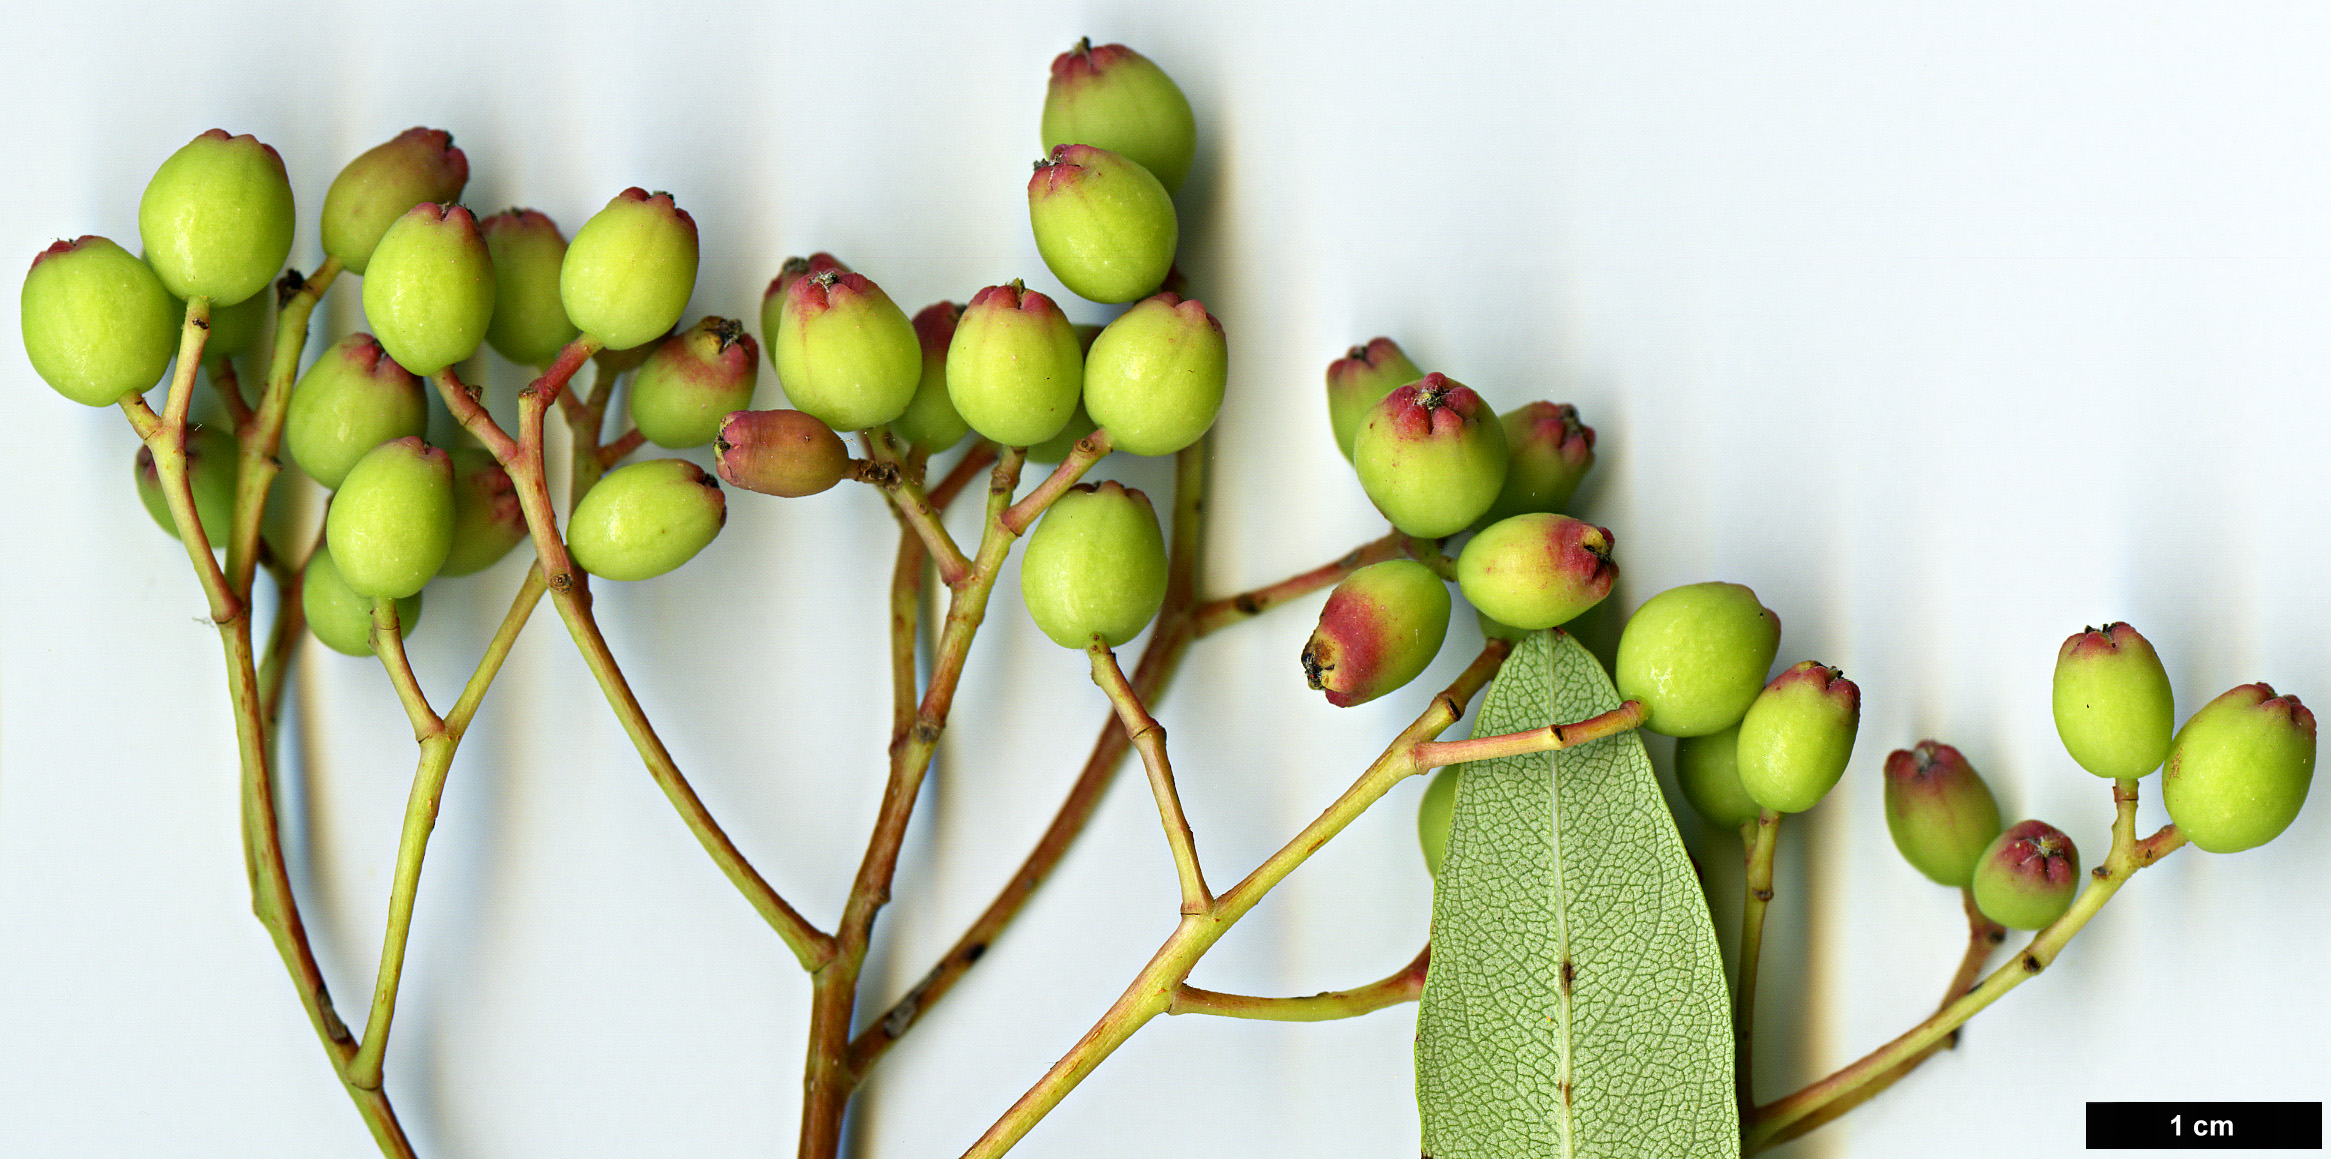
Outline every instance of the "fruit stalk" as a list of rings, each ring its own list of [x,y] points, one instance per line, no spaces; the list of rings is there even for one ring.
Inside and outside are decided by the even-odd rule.
[[[1003,523],[1015,535],[1023,534],[1052,503],[1077,483],[1093,464],[1110,452],[1112,444],[1108,433],[1104,428],[1084,437],[1038,487],[1002,514]]]
[[[1203,914],[1212,907],[1214,897],[1206,884],[1194,845],[1194,837],[1179,798],[1165,746],[1165,731],[1144,706],[1126,678],[1112,650],[1097,639],[1088,649],[1095,683],[1107,694],[1129,739],[1142,757],[1177,871],[1181,893],[1181,914]]]
[[[228,571],[233,591],[249,593],[258,557],[267,496],[280,470],[277,454],[313,311],[343,269],[338,259],[327,258],[312,276],[303,279],[288,270],[276,286],[278,303],[272,356],[267,379],[247,428],[241,432],[241,461],[238,475],[233,533],[228,544]]]
[[[2038,932],[2021,952],[1984,979],[1982,983],[1911,1029],[1850,1065],[1792,1094],[1744,1115],[1743,1153],[1758,1151],[1795,1134],[1790,1129],[1836,1102],[1847,1099],[1951,1033],[2005,993],[2045,970],[2085,925],[2134,874],[2186,843],[2174,826],[2168,826],[2141,841],[2135,837],[2136,779],[2117,779],[2114,792],[2116,811],[2111,850],[2064,916]]]
[[[1419,1000],[1431,955],[1429,943],[1409,964],[1388,977],[1357,988],[1302,997],[1260,997],[1220,993],[1184,984],[1178,988],[1165,1013],[1175,1015],[1196,1013],[1238,1018],[1280,1021],[1325,1021],[1354,1017],[1395,1005]]]
[[[1752,829],[1743,824],[1746,870],[1741,936],[1738,951],[1738,975],[1734,997],[1735,1081],[1737,1103],[1744,1111],[1755,1106],[1752,1080],[1754,1012],[1764,919],[1772,895],[1773,868],[1778,826],[1782,815],[1771,809],[1761,809]]]
[[[208,594],[212,621],[220,626],[241,617],[246,609],[245,595],[231,587],[212,552],[211,528],[202,526],[194,500],[186,450],[188,413],[193,393],[193,381],[208,336],[209,300],[198,296],[188,299],[179,350],[160,423],[148,426],[137,412],[148,410],[143,400],[133,395],[124,398],[121,405],[129,413],[147,447],[152,451],[164,494],[183,545]]]

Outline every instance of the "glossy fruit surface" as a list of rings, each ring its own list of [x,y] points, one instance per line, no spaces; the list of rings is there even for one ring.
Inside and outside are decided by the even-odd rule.
[[[1135,455],[1158,456],[1174,454],[1206,434],[1223,404],[1228,372],[1227,347],[1222,327],[1201,302],[1162,292],[1140,302],[1106,326],[1093,343],[1083,367],[1083,402],[1093,421],[1110,432],[1115,447]]]
[[[1609,556],[1615,545],[1610,531],[1563,515],[1531,514],[1503,520],[1479,532],[1467,544],[1457,563],[1458,581],[1467,599],[1484,615],[1526,631],[1557,627],[1589,609],[1608,595],[1618,573]]]
[[[1042,146],[1049,151],[1060,145],[1080,143],[1114,151],[1146,167],[1169,192],[1180,188],[1194,157],[1197,127],[1188,101],[1175,83],[1154,63],[1120,43],[1093,47],[1088,39],[1054,59],[1041,117]]]
[[[1063,461],[1074,449],[1077,443],[1098,429],[1080,403],[1069,421],[1057,435],[1027,449],[1027,463],[1040,465],[1055,465]]]
[[[71,242],[59,241],[35,257],[20,293],[20,330],[28,357],[39,376],[66,398],[90,406],[112,406],[126,395],[146,391],[158,382],[180,345],[183,310],[146,264],[106,238],[90,235]]]
[[[1884,767],[1884,807],[1889,832],[1899,852],[1914,868],[1938,884],[1955,887],[1969,886],[1978,859],[2002,830],[2002,820],[1996,801],[1985,783],[1957,748],[1929,740],[1890,754]]]
[[[1461,383],[1437,373],[1388,393],[1369,413],[1355,439],[1353,466],[1363,489],[1380,512],[1399,530],[1424,539],[1453,535],[1475,522],[1495,499],[1503,483],[1507,455],[1502,428],[1481,398]]]
[[[1508,471],[1499,495],[1481,521],[1486,524],[1525,513],[1559,513],[1567,511],[1571,499],[1593,464],[1594,430],[1582,424],[1574,406],[1538,400],[1499,416],[1508,447]]]
[[[1076,411],[1084,381],[1085,360],[1073,327],[1050,297],[1015,283],[980,289],[959,317],[944,356],[943,376],[953,408],[973,431],[1006,447],[1038,444],[1058,434]]]
[[[381,347],[399,364],[416,376],[429,377],[474,353],[485,339],[496,304],[497,286],[489,250],[473,216],[466,207],[423,203],[412,208],[389,227],[375,248],[361,288],[366,317]]]
[[[241,302],[229,304],[211,303],[209,326],[202,357],[202,366],[215,369],[228,359],[251,351],[273,311],[275,294],[270,290],[265,290]],[[185,310],[183,301],[175,305],[177,317],[183,318]]]
[[[1021,566],[1022,596],[1032,618],[1045,635],[1065,648],[1086,649],[1097,634],[1108,647],[1121,646],[1145,628],[1161,608],[1168,576],[1163,536],[1147,496],[1113,482],[1075,487],[1058,499],[1029,535]]]
[[[928,306],[911,319],[922,353],[922,368],[915,395],[904,412],[891,422],[892,431],[906,443],[935,453],[956,446],[971,430],[951,399],[947,368],[948,350],[963,309],[955,303],[944,301]]]
[[[566,251],[559,278],[561,300],[568,319],[613,350],[634,349],[660,338],[677,324],[693,291],[699,259],[697,228],[691,216],[677,207],[669,193],[653,193],[634,187],[621,192],[579,229]]]
[[[1753,591],[1741,585],[1713,582],[1676,587],[1653,597],[1635,611],[1622,632],[1614,675],[1621,698],[1641,701],[1649,711],[1646,729],[1677,737],[1709,734],[1738,724],[1762,689],[1779,643],[1780,623],[1776,615],[1759,604]]]
[[[500,560],[528,536],[528,530],[514,484],[503,467],[488,452],[477,448],[464,448],[451,451],[454,474],[455,520],[452,543],[440,574],[461,577],[484,570]]]
[[[751,408],[760,357],[759,345],[737,321],[709,316],[664,341],[635,374],[628,402],[629,416],[647,440],[661,447],[677,449],[709,445],[729,413]]]
[[[1031,225],[1039,251],[1049,270],[1072,292],[1095,302],[1127,302],[1156,292],[1172,267],[1178,236],[1178,221],[1169,193],[1147,169],[1112,152],[1077,143],[1054,147],[1048,160],[1039,163],[1027,189]]]
[[[197,516],[214,548],[224,547],[231,520],[240,462],[239,449],[233,437],[218,429],[197,426],[188,428],[186,446],[189,481]],[[175,539],[180,537],[151,451],[141,443],[134,457],[134,475],[141,503],[158,525]]]
[[[1770,682],[1748,708],[1740,725],[1736,759],[1743,788],[1763,807],[1787,814],[1811,808],[1839,781],[1848,765],[1858,730],[1860,701],[1859,687],[1835,669],[1808,660],[1792,667]]]
[[[291,245],[295,220],[293,193],[281,159],[273,149],[248,135],[232,136],[212,128],[166,159],[145,187],[137,217],[146,258],[165,288],[177,298],[207,297],[215,302],[240,303],[269,286],[283,267]]]
[[[450,552],[456,518],[451,459],[446,452],[416,438],[403,438],[377,445],[352,468],[334,496],[326,516],[326,538],[342,576],[350,590],[363,597],[404,598],[421,590],[441,569]]]
[[[2101,629],[2088,629],[2067,639],[2060,650],[2053,679],[2052,708],[2059,735],[2074,760],[2096,776],[2111,778],[2139,778],[2160,767],[2168,752],[2174,723],[2173,697],[2168,676],[2152,645],[2126,623],[2115,623]]]
[[[694,464],[677,458],[634,463],[607,474],[576,505],[569,529],[569,546],[574,562],[592,574],[613,580],[636,581],[660,576],[681,566],[711,543],[725,522],[725,497],[717,481]]]
[[[286,412],[282,446],[301,470],[327,489],[337,489],[354,466],[370,449],[393,439],[426,434],[428,419],[427,397],[420,380],[389,357],[371,335],[357,333],[335,343],[298,379]]]
[[[833,430],[814,417],[796,410],[737,411],[725,417],[715,440],[717,472],[723,481],[752,491],[784,497],[804,497],[830,489],[850,472],[852,462],[846,445]]]
[[[327,191],[321,212],[320,231],[325,254],[338,258],[351,273],[365,275],[373,251],[392,223],[418,204],[457,202],[470,174],[467,159],[446,131],[415,127],[359,155],[341,170]]]
[[[862,275],[837,271],[820,272],[791,282],[783,289],[777,327],[768,333],[771,356],[780,384],[793,406],[843,433],[888,423],[905,411],[922,379],[922,348],[911,321],[880,287]]]
[[[1352,458],[1357,432],[1370,411],[1383,397],[1400,387],[1424,378],[1424,374],[1389,337],[1378,337],[1365,344],[1352,347],[1343,358],[1330,363],[1325,376],[1331,428],[1339,449],[1348,462]]]
[[[2163,768],[2162,801],[2173,823],[2199,848],[2215,853],[2236,852],[2261,845],[2281,834],[2298,815],[2310,787],[2316,747],[2316,724],[2313,714],[2294,696],[2277,696],[2271,687],[2259,682],[2230,689],[2198,710],[2176,734]]]
[[[495,276],[495,306],[485,339],[492,348],[519,366],[544,368],[581,332],[567,316],[559,291],[559,281],[568,243],[552,219],[531,209],[511,209],[480,220],[479,228],[486,241]]]
[[[1979,910],[1994,921],[2014,929],[2039,929],[2052,923],[2069,909],[2080,884],[2079,856],[2073,842],[2058,829],[2036,820],[2025,820],[2007,828],[1984,850],[1973,871],[1970,886]]]
[[[1757,820],[1762,809],[1741,785],[1737,761],[1738,725],[1721,731],[1700,736],[1677,738],[1675,745],[1675,772],[1679,790],[1693,809],[1715,827],[1730,830]]]
[[[1300,656],[1309,687],[1326,693],[1330,703],[1341,708],[1364,703],[1409,684],[1429,666],[1441,649],[1450,619],[1451,601],[1444,581],[1422,564],[1406,558],[1384,561],[1359,569],[1335,587],[1323,607],[1318,623]]]
[[[326,545],[315,550],[304,572],[301,590],[302,609],[309,629],[323,645],[348,656],[372,655],[372,599],[357,595],[347,584]],[[422,594],[416,594],[396,600],[400,637],[409,637],[422,613]]]

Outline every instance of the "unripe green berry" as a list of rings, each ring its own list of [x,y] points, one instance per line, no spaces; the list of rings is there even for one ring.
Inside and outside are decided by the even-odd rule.
[[[615,197],[578,231],[567,250],[560,272],[560,296],[569,320],[613,349],[630,349],[658,339],[678,322],[692,293],[698,265],[698,231],[690,215],[677,208],[668,192],[652,194],[633,186]]]
[[[1084,359],[1074,329],[1051,298],[1016,282],[984,288],[975,294],[957,322],[945,355],[944,378],[952,405],[971,429],[1004,446],[1029,446],[1057,435],[1075,412],[1084,383]]]
[[[288,256],[295,223],[294,197],[282,162],[275,150],[247,135],[231,137],[221,129],[205,131],[165,161],[146,186],[139,207],[139,227],[147,260],[169,293],[180,298],[206,297],[215,302],[238,303],[250,298],[273,282]]]
[[[759,346],[737,321],[709,316],[663,342],[635,374],[629,399],[629,416],[647,440],[661,447],[677,449],[709,445],[727,414],[750,408],[758,372]]]
[[[1124,644],[1146,627],[1162,606],[1167,580],[1166,552],[1159,525],[1146,494],[1112,482],[1079,485],[1060,496],[1029,535],[1021,566],[1022,595],[1031,617],[1048,638],[1066,648],[1084,649],[1098,636],[1109,648]]]
[[[351,656],[372,655],[373,600],[353,592],[341,574],[327,546],[320,546],[312,555],[303,574],[301,593],[302,609],[309,629],[326,647]],[[422,614],[422,596],[419,592],[396,600],[400,637],[409,637]]]
[[[1432,777],[1420,799],[1418,817],[1418,838],[1428,874],[1435,877],[1444,860],[1452,826],[1455,800],[1461,775],[1460,766],[1452,765],[1441,769]]]
[[[1642,702],[1648,711],[1646,729],[1675,737],[1711,734],[1739,723],[1759,694],[1778,647],[1781,623],[1774,613],[1760,605],[1751,589],[1735,584],[1711,582],[1672,588],[1653,597],[1636,610],[1623,630],[1616,659],[1615,680],[1621,698]]]
[[[852,463],[846,446],[834,431],[816,418],[794,409],[738,412],[726,416],[715,439],[716,469],[725,482],[757,492],[785,497],[802,497],[826,491],[850,473]]]
[[[1481,613],[1477,607],[1475,613],[1478,626],[1485,640],[1494,639],[1502,639],[1518,645],[1538,630],[1520,628]]]
[[[474,447],[451,451],[454,473],[455,521],[451,547],[440,574],[459,577],[485,570],[503,558],[519,543],[528,538],[529,531],[514,483],[489,452]]]
[[[2101,629],[2087,629],[2068,638],[2060,650],[2053,679],[2053,713],[2060,738],[2075,761],[2097,776],[2118,779],[2143,777],[2161,765],[2168,751],[2174,722],[2173,696],[2166,671],[2150,643],[2126,623],[2115,623]]]
[[[158,382],[178,348],[184,311],[146,264],[106,238],[90,235],[71,242],[59,241],[34,258],[20,294],[20,330],[28,357],[41,378],[67,398],[89,406],[112,406],[128,394],[144,392]]]
[[[224,305],[215,302],[210,306],[208,330],[201,361],[205,369],[216,369],[230,358],[250,352],[272,312],[275,294],[270,291],[263,291],[241,302]],[[182,301],[176,306],[178,317],[183,318],[185,307]]]
[[[1346,356],[1331,363],[1326,372],[1328,404],[1331,426],[1338,448],[1349,462],[1353,457],[1355,440],[1360,426],[1377,403],[1395,389],[1424,378],[1424,374],[1389,337],[1378,337],[1363,345],[1351,347]]]
[[[1742,786],[1737,763],[1739,725],[1716,732],[1700,736],[1678,738],[1675,745],[1675,770],[1678,787],[1688,804],[1711,824],[1729,831],[1759,819],[1761,808]]]
[[[1179,225],[1168,190],[1146,168],[1112,152],[1079,143],[1055,147],[1047,160],[1038,162],[1027,189],[1031,226],[1046,267],[1071,291],[1096,302],[1127,302],[1156,292],[1172,267]]]
[[[1026,461],[1031,464],[1044,465],[1056,465],[1064,460],[1081,440],[1098,429],[1080,402],[1069,421],[1058,434],[1043,442],[1027,448]]]
[[[1196,125],[1186,97],[1166,74],[1148,59],[1119,43],[1094,48],[1087,39],[1054,59],[1041,118],[1043,145],[1047,151],[1064,144],[1080,143],[1114,151],[1144,166],[1170,192],[1180,187],[1194,158]]]
[[[448,454],[412,436],[379,444],[356,463],[335,493],[326,517],[326,537],[347,587],[360,596],[402,599],[419,591],[440,571],[450,552],[456,518],[452,466]]]
[[[2002,830],[2002,819],[1994,797],[1980,776],[1955,747],[1927,740],[1910,749],[1891,752],[1884,767],[1884,806],[1888,829],[1897,848],[1910,865],[1939,885],[1968,887],[1980,857]]]
[[[375,247],[362,288],[366,317],[383,349],[398,363],[417,376],[429,377],[474,353],[486,336],[496,304],[497,287],[490,252],[474,218],[466,207],[425,203],[417,205],[393,223]]]
[[[1837,670],[1808,660],[1794,666],[1770,682],[1748,708],[1740,725],[1736,758],[1743,787],[1762,807],[1784,813],[1802,812],[1817,803],[1843,776],[1859,729],[1859,689]]]
[[[1576,489],[1593,465],[1594,430],[1581,424],[1575,407],[1538,400],[1504,414],[1500,419],[1508,446],[1508,468],[1500,494],[1480,523],[1484,525],[1525,513],[1557,513],[1565,511]]]
[[[1488,527],[1471,538],[1457,562],[1458,581],[1468,600],[1485,615],[1523,630],[1559,627],[1607,597],[1618,573],[1609,556],[1615,543],[1610,531],[1564,515],[1532,514],[1512,517]]]
[[[185,438],[189,482],[198,518],[214,548],[224,548],[232,517],[240,459],[236,440],[226,432],[206,427],[189,427]],[[173,538],[181,537],[163,487],[156,462],[150,449],[141,443],[134,457],[134,474],[141,503],[162,529]]]
[[[2294,696],[2277,696],[2269,685],[2258,683],[2234,687],[2202,707],[2177,732],[2163,767],[2162,801],[2172,821],[2196,847],[2215,853],[2239,852],[2274,840],[2296,817],[2310,788],[2317,730],[2313,714]]]
[[[614,580],[635,581],[656,577],[678,568],[711,543],[725,523],[725,497],[717,481],[694,464],[679,458],[632,463],[606,475],[577,503],[569,526],[568,545],[575,563],[592,574]]]
[[[325,254],[339,259],[350,273],[364,275],[376,246],[392,224],[419,203],[456,203],[470,174],[466,157],[444,130],[414,127],[354,158],[335,178],[325,196],[321,217],[321,239]]]
[[[2025,820],[2007,828],[1985,848],[1971,875],[1971,887],[1978,909],[1992,920],[2010,928],[2035,930],[2053,923],[2068,910],[2079,888],[2079,857],[2073,842],[2058,829],[2036,820]]]
[[[1310,688],[1326,692],[1329,703],[1343,708],[1364,703],[1405,686],[1425,670],[1441,650],[1450,617],[1451,603],[1445,583],[1427,567],[1405,557],[1376,563],[1355,571],[1332,591],[1300,658]]]
[[[793,405],[839,431],[857,431],[889,422],[904,412],[922,381],[922,349],[911,321],[875,283],[860,274],[829,270],[795,280],[783,290],[777,325],[767,333],[772,360],[782,388]]]
[[[298,380],[287,408],[282,444],[300,469],[328,489],[338,489],[354,465],[374,447],[393,439],[426,434],[428,421],[427,396],[419,379],[388,356],[372,336],[358,332],[334,344]]]
[[[1215,420],[1224,398],[1228,370],[1226,341],[1221,325],[1200,302],[1161,292],[1140,302],[1103,328],[1084,364],[1084,405],[1095,422],[1110,432],[1114,447],[1135,455],[1157,456],[1174,454],[1203,436]]]
[[[1389,393],[1370,412],[1355,439],[1354,468],[1366,495],[1398,530],[1420,538],[1437,538],[1454,534],[1472,524],[1494,501],[1503,483],[1507,455],[1502,427],[1479,396],[1462,384],[1436,373]]]
[[[954,303],[943,301],[926,307],[911,319],[922,353],[922,368],[915,395],[904,412],[891,422],[892,431],[903,441],[931,453],[947,450],[963,440],[971,429],[951,400],[946,356],[963,309]]]
[[[485,339],[492,348],[521,367],[546,368],[581,331],[568,317],[558,289],[568,244],[553,220],[532,209],[510,209],[479,220],[479,229],[486,242],[495,276],[495,306]]]

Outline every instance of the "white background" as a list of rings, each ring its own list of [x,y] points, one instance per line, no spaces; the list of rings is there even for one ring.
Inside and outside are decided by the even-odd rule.
[[[1782,657],[1840,664],[1865,692],[1861,743],[1843,786],[1784,835],[1760,1093],[1772,1098],[1915,1022],[1938,996],[1962,941],[1956,899],[1906,868],[1884,837],[1877,780],[1884,753],[1932,734],[1966,749],[2013,815],[2051,819],[2094,860],[2107,846],[2108,788],[2062,756],[2046,708],[2055,647],[2082,624],[2130,619],[2160,647],[2184,710],[2251,679],[2331,704],[2331,517],[2324,435],[2331,412],[2331,18],[2305,5],[1520,4],[1425,16],[1416,5],[1295,4],[1263,11],[1099,2],[985,5],[591,5],[18,6],[2,17],[1,255],[94,231],[134,245],[138,190],[163,157],[209,126],[260,135],[288,161],[304,214],[292,264],[318,262],[312,212],[341,163],[411,124],[449,128],[472,160],[471,205],[535,205],[570,230],[625,185],[671,190],[702,227],[705,258],[691,312],[746,316],[785,255],[831,249],[912,308],[1017,276],[1054,291],[1027,235],[1022,196],[1049,59],[1081,34],[1133,44],[1176,76],[1198,112],[1202,151],[1183,200],[1186,268],[1231,337],[1233,390],[1219,425],[1209,589],[1251,587],[1330,558],[1381,529],[1327,436],[1320,372],[1346,346],[1384,332],[1506,409],[1536,397],[1575,402],[1602,440],[1581,509],[1617,535],[1622,609],[1679,582],[1745,581],[1784,617]],[[364,1156],[372,1152],[246,903],[219,653],[183,555],[138,509],[120,416],[60,400],[29,371],[8,314],[0,370],[14,422],[0,482],[0,1155]],[[547,610],[528,628],[456,766],[424,880],[388,1084],[424,1156],[773,1156],[793,1147],[807,982],[662,802]],[[2327,838],[2319,802],[2276,844],[2234,857],[2183,852],[2136,880],[2047,973],[1977,1019],[1960,1047],[1796,1151],[1830,1156],[2077,1152],[2085,1099],[2324,1099]],[[892,526],[867,491],[784,502],[736,492],[722,540],[661,582],[599,585],[609,635],[684,768],[770,881],[822,925],[836,917],[879,791],[887,695],[879,636]],[[1020,923],[883,1065],[858,1107],[863,1155],[956,1155],[1092,1021],[1173,924],[1173,876],[1147,795],[1130,779]],[[1186,1018],[1153,1023],[1027,1140],[1024,1155],[1413,1155],[1409,1007],[1350,1022],[1296,1027]],[[982,907],[1050,813],[1105,709],[1081,661],[1032,632],[1006,575],[916,829],[869,977],[894,994]],[[1163,709],[1201,849],[1219,882],[1239,876],[1331,798],[1424,699],[1420,691],[1340,713],[1303,688],[1295,660],[1318,597],[1200,645]],[[301,659],[297,833],[309,923],[344,1015],[359,1020],[372,975],[412,746],[378,666],[311,648]],[[1375,979],[1423,940],[1430,893],[1412,849],[1413,783],[1314,860],[1197,969],[1212,988],[1298,994]],[[450,701],[524,567],[433,587],[413,648],[426,688]],[[1737,843],[1686,824],[1730,922]],[[333,290],[316,342],[360,326],[352,278]],[[1476,638],[1462,621],[1428,682],[1452,676]],[[1159,464],[1115,468],[1163,495]]]

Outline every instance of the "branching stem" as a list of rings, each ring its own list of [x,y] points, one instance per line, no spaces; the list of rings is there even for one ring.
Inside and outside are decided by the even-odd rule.
[[[1142,757],[1176,868],[1181,894],[1181,912],[1185,915],[1204,914],[1211,909],[1214,899],[1205,881],[1194,845],[1194,838],[1176,788],[1166,748],[1164,728],[1151,715],[1124,674],[1110,648],[1097,635],[1088,649],[1095,683],[1107,694],[1130,741]]]
[[[1324,1021],[1354,1017],[1395,1005],[1419,1000],[1431,955],[1429,944],[1417,957],[1399,971],[1379,981],[1349,990],[1328,992],[1306,997],[1267,998],[1220,993],[1184,984],[1178,987],[1165,1013],[1172,1015],[1195,1013],[1237,1018],[1282,1021]]]

